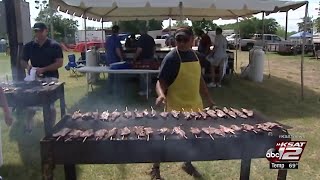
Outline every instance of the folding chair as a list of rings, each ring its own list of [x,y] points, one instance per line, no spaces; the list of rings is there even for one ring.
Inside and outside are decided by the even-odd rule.
[[[70,54],[72,55],[68,55],[68,63],[65,68],[66,68],[66,70],[70,71],[71,75],[70,73],[71,76],[72,74],[75,75],[76,79],[78,79],[78,75],[76,69],[78,68],[78,64],[76,63],[76,59],[75,54]]]

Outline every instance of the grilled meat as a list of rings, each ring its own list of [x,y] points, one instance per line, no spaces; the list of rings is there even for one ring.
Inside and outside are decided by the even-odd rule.
[[[236,125],[231,125],[231,129],[233,129],[235,131],[241,131],[242,129],[243,128]]]
[[[68,138],[64,141],[70,141],[68,140],[79,138],[80,136],[83,131],[76,129],[72,129],[74,130],[71,130],[67,136]]]
[[[102,112],[101,116],[100,114],[100,119],[104,121],[108,121],[109,117],[110,117],[110,113],[107,111],[109,110]]]
[[[145,137],[146,135],[146,133],[143,126],[135,126],[134,129],[134,131],[138,137],[139,140],[140,138],[141,137]]]
[[[124,138],[124,137],[129,135],[131,132],[129,128],[125,127],[122,129],[120,129],[120,134],[122,137],[123,140]]]
[[[111,113],[110,118],[111,121],[115,121],[117,118],[121,116],[121,113],[117,111],[117,108],[115,111]]]
[[[146,109],[143,111],[143,115],[146,117],[148,117],[149,114],[148,109]]]
[[[256,128],[264,131],[270,132],[273,130],[271,129],[267,126],[263,124],[256,124]]]
[[[101,130],[97,130],[94,134],[95,139],[98,140],[102,139],[105,135],[106,134],[109,132],[105,129],[99,129]]]
[[[220,125],[220,130],[226,133],[228,133],[235,134],[234,130],[230,128]]]
[[[80,110],[76,111],[75,111],[72,116],[72,119],[75,120],[81,118],[82,118],[82,114],[81,114]]]
[[[149,141],[150,136],[153,132],[153,129],[151,127],[148,127],[144,128],[144,130],[147,136],[147,141]]]
[[[160,112],[160,114],[159,115],[164,118],[167,118],[169,114],[169,112]]]
[[[208,127],[212,129],[213,133],[221,136],[225,136],[225,132],[221,131],[220,129],[210,127]]]
[[[172,134],[173,133],[174,133],[183,138],[187,139],[185,132],[179,127],[174,127],[173,130]]]
[[[217,118],[216,112],[214,110],[210,109],[208,111],[207,109],[207,113],[210,117],[214,118]]]
[[[124,117],[128,119],[130,119],[132,117],[132,113],[130,110],[129,112],[126,106],[126,110],[122,113],[124,113]]]
[[[199,113],[201,117],[205,120],[207,117],[208,116],[206,112],[205,114],[205,112],[200,110],[200,108],[198,109],[199,111]]]
[[[135,117],[138,118],[143,118],[144,116],[145,115],[141,112],[139,112],[136,108],[134,112],[135,113]]]
[[[94,119],[97,120],[99,119],[99,113],[97,109],[95,113],[94,111],[92,114]]]
[[[234,108],[230,108],[234,113],[240,117],[245,119],[248,118],[246,115],[237,109]]]
[[[163,136],[163,140],[167,139],[166,138],[166,135],[169,131],[169,129],[164,127],[165,128],[158,129],[159,134],[162,134]]]
[[[68,128],[64,128],[62,129],[56,133],[52,134],[52,137],[56,138],[63,137],[64,137],[72,130]]]
[[[223,118],[227,116],[226,115],[222,110],[218,109],[215,110],[217,115],[219,118]]]
[[[112,129],[108,131],[107,135],[105,136],[108,140],[110,138],[111,141],[112,139],[117,133],[117,128],[112,128]]]
[[[148,115],[153,118],[156,117],[157,113],[153,108],[151,105],[151,113]]]
[[[89,112],[82,114],[82,119],[85,120],[89,120],[94,119],[94,116],[92,112]]]
[[[214,140],[214,137],[211,135],[215,133],[214,132],[212,128],[210,127],[206,128],[202,128],[202,131],[208,135],[209,135],[212,140]]]
[[[265,122],[267,123],[263,123],[264,125],[265,126],[269,128],[269,129],[278,128],[282,130],[283,132],[287,132],[287,130],[285,130],[282,126],[277,123],[269,122]]]
[[[256,131],[254,126],[247,124],[242,124],[244,132],[245,131],[252,131],[256,133],[258,132]]]
[[[235,118],[237,117],[235,113],[234,112],[229,110],[228,108],[224,107],[223,110],[223,112],[229,115],[230,117]]]
[[[86,130],[82,132],[81,133],[79,137],[81,138],[90,137],[94,135],[94,131],[91,129],[87,130]]]
[[[178,119],[179,117],[180,111],[172,110],[171,113],[174,118]]]
[[[198,138],[198,136],[201,132],[202,131],[198,128],[191,127],[190,130],[191,133],[194,134],[195,137]]]
[[[191,117],[192,117],[196,120],[202,117],[201,116],[199,113],[195,112],[191,109]]]
[[[184,119],[188,120],[189,119],[191,118],[191,113],[186,111],[184,111],[184,108],[182,114],[184,115]]]
[[[251,110],[249,110],[242,108],[242,112],[243,112],[249,117],[253,117],[254,115],[253,111]]]

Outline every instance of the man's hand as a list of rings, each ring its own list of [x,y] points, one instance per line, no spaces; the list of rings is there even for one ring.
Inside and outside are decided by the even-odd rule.
[[[156,105],[165,104],[166,102],[166,97],[162,95],[163,96],[158,96],[158,98],[156,100]]]
[[[45,72],[46,72],[44,68],[38,68],[36,69],[36,73],[39,77],[40,76]]]
[[[11,126],[13,121],[13,117],[12,117],[11,113],[5,113],[5,124],[6,122],[7,126]]]

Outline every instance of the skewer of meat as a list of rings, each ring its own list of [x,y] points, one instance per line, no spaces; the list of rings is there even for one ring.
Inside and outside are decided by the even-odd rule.
[[[135,113],[135,117],[138,118],[143,118],[143,113],[138,111],[136,108],[134,112]]]
[[[263,130],[263,131],[272,132],[272,129],[271,129],[267,126],[263,124],[256,124],[256,126],[255,124],[256,128]]]
[[[99,118],[99,112],[97,108],[96,111],[92,113],[93,118],[96,120],[100,119]]]
[[[136,134],[138,139],[140,139],[140,137],[145,137],[146,135],[146,133],[143,126],[136,126],[134,127],[134,131]]]
[[[110,129],[106,135],[106,139],[109,139],[109,137],[111,141],[115,135],[116,135],[118,130],[116,129],[118,128],[112,128],[111,131]]]
[[[211,117],[213,118],[217,118],[217,116],[215,110],[209,109],[208,109],[206,113]]]
[[[67,134],[68,138],[64,141],[66,142],[74,138],[75,140],[75,138],[79,138],[81,133],[82,133],[82,131],[77,129],[73,129],[75,130],[70,131],[68,135]]]
[[[275,128],[279,128],[280,129],[284,132],[287,132],[282,126],[277,123],[271,122],[262,123],[264,124],[264,125],[271,129]]]
[[[160,112],[159,114],[161,117],[166,119],[168,117],[169,113],[170,112],[167,112],[163,111],[165,112]]]
[[[222,110],[218,109],[215,110],[217,115],[219,118],[223,118],[227,116],[226,115]]]
[[[73,121],[74,120],[78,120],[76,119],[82,118],[82,114],[81,114],[80,110],[76,111],[75,111],[72,116]]]
[[[147,136],[147,141],[149,141],[150,137],[150,135],[153,133],[153,129],[151,127],[147,127],[145,128],[144,129],[144,130]]]
[[[215,128],[209,126],[209,127],[213,132],[215,134],[225,137],[225,132],[222,131],[222,130]]]
[[[102,112],[101,116],[100,114],[100,119],[104,121],[108,121],[110,116],[110,113],[107,111],[109,110]]]
[[[153,108],[151,105],[151,113],[148,115],[152,118],[156,117],[157,113]]]
[[[242,112],[237,109],[233,108],[230,108],[231,110],[232,111],[237,115],[242,118],[247,119],[248,117]]]
[[[210,127],[207,128],[202,128],[202,131],[208,135],[209,135],[212,140],[214,140],[214,137],[211,135],[214,134],[213,129]]]
[[[234,130],[230,128],[220,125],[219,127],[221,128],[219,129],[226,133],[228,133],[235,134]]]
[[[198,136],[201,132],[202,131],[198,128],[191,127],[190,130],[190,132],[196,137],[194,138],[198,138]]]
[[[149,114],[148,109],[145,109],[143,112],[143,116],[148,117]]]
[[[172,135],[174,133],[183,138],[188,139],[185,133],[180,127],[181,126],[177,127],[174,127],[173,130]]]
[[[192,118],[193,116],[196,121],[198,119],[201,118],[201,115],[198,114],[200,113],[194,112],[191,108],[191,113],[190,113]]]
[[[229,110],[228,108],[224,107],[223,110],[223,112],[227,114],[231,117],[235,119],[237,117],[235,113],[234,112]]]
[[[184,116],[184,118],[185,120],[189,120],[191,117],[191,113],[186,111],[182,108],[182,113]]]
[[[109,132],[105,129],[99,129],[101,130],[96,130],[98,131],[94,132],[94,136],[96,141],[102,139],[105,135],[106,134]]]
[[[124,136],[128,136],[131,132],[129,128],[125,127],[122,129],[120,129],[120,135],[122,136],[122,140],[126,137]]]
[[[201,115],[204,120],[206,120],[207,116],[207,113],[206,113],[199,108],[198,107],[198,111],[200,115]]]
[[[83,140],[84,143],[86,139],[94,135],[94,131],[91,129],[88,130],[86,130],[81,133],[79,137],[81,138],[85,138]]]
[[[257,131],[256,131],[254,126],[247,124],[240,124],[243,126],[243,129],[245,132],[250,131],[254,131],[252,132],[257,133]]]
[[[236,125],[232,125],[230,126],[232,130],[233,129],[235,131],[241,131],[242,129],[243,128]]]
[[[92,112],[89,112],[82,114],[82,119],[85,120],[89,120],[94,119],[93,113]]]
[[[55,133],[52,135],[54,138],[58,138],[55,140],[57,141],[62,137],[64,137],[72,130],[68,128],[64,128],[62,129],[56,133]]]
[[[124,117],[128,119],[130,119],[132,116],[132,112],[127,110],[129,109],[126,107],[126,110],[122,113],[124,113]]]
[[[111,121],[115,121],[117,118],[121,116],[121,113],[117,111],[117,108],[115,111],[111,113],[110,118]]]
[[[158,130],[159,134],[162,134],[163,136],[163,140],[167,139],[166,138],[166,133],[170,132],[169,131],[169,129],[164,127],[165,128],[162,128]]]
[[[243,112],[249,117],[253,117],[254,115],[253,111],[252,110],[248,110],[243,108],[241,108],[242,112]]]
[[[174,118],[179,119],[179,117],[180,111],[172,110],[171,113]]]

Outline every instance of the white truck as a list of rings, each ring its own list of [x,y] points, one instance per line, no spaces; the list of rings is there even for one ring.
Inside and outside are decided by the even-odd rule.
[[[284,39],[276,35],[272,34],[264,34],[264,43],[263,43],[262,38],[262,34],[254,34],[254,36],[250,39],[241,39],[240,42],[241,50],[248,50],[248,51],[254,47],[255,46],[262,46],[264,44],[267,45],[269,43],[280,43],[285,40]]]

